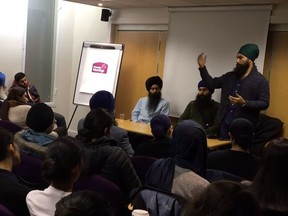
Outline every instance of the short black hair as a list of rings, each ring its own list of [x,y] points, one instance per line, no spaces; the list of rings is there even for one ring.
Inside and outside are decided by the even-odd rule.
[[[42,173],[44,178],[49,181],[52,181],[63,184],[67,183],[73,175],[72,171],[77,165],[82,163],[82,149],[75,139],[71,137],[67,136],[63,136],[53,142],[49,145],[43,165],[43,169]]]
[[[64,197],[56,203],[56,207],[55,216],[83,216],[81,215],[90,216],[95,216],[93,215],[102,216],[112,216],[113,214],[112,208],[109,201],[105,198],[95,191],[88,190],[84,190],[82,191],[78,191],[74,192],[69,195]]]
[[[95,138],[99,138],[103,136],[105,136],[105,130],[106,128],[110,128],[113,124],[113,120],[110,114],[103,109],[99,108],[97,108],[90,111],[85,118],[84,124],[84,128],[83,129],[79,131],[79,135],[86,138],[86,139],[91,141],[91,140]]]
[[[21,79],[25,77],[26,76],[25,73],[21,72],[17,72],[19,73],[15,74],[14,79],[15,81],[19,82],[20,80]]]

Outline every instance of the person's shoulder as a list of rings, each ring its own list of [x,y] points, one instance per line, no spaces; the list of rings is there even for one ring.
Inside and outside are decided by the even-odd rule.
[[[231,150],[229,149],[225,149],[223,150],[217,150],[212,152],[208,154],[208,158],[218,158],[223,157],[229,154],[231,154]]]
[[[128,132],[126,132],[128,131],[124,129],[117,126],[113,126],[111,127],[111,131],[112,135],[111,133],[112,137],[114,133],[120,134],[124,136],[125,134],[126,136]]]
[[[211,102],[214,106],[215,105],[219,106],[220,104],[220,103],[212,99]]]
[[[161,97],[160,102],[164,104],[169,104],[169,102],[165,99]],[[147,98],[148,100],[148,97]]]

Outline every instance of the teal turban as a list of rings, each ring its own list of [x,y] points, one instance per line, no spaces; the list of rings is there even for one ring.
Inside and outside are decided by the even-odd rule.
[[[241,54],[245,56],[252,61],[254,61],[259,55],[259,49],[257,45],[255,44],[246,44],[242,46],[238,52],[240,54]]]

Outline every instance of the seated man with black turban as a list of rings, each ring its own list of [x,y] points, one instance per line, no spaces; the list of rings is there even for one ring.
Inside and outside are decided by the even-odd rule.
[[[214,91],[213,89],[208,89],[208,87],[205,82],[202,79],[198,84],[198,93],[195,100],[189,102],[189,103],[182,114],[179,119],[179,122],[184,121],[182,120],[190,119],[194,120],[203,126],[208,137],[217,137],[219,133],[220,128],[220,124],[216,122],[216,119],[219,106],[219,103],[215,101],[212,99],[212,95]]]
[[[152,117],[158,114],[170,115],[169,114],[169,104],[166,100],[162,98],[161,90],[163,85],[162,79],[158,76],[153,76],[149,78],[146,81],[145,85],[148,92],[148,96],[140,98],[136,105],[135,106],[132,112],[132,116],[131,117],[133,122],[150,123]]]

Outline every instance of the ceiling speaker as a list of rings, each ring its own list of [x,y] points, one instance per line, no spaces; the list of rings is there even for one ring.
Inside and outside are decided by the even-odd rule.
[[[102,9],[101,17],[101,21],[108,22],[109,20],[109,18],[112,14],[110,9]]]

